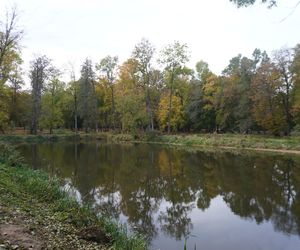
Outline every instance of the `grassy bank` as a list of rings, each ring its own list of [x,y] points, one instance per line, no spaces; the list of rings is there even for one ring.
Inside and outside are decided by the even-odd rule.
[[[297,153],[300,152],[300,136],[278,137],[259,135],[226,134],[175,134],[169,135],[156,132],[135,134],[129,134],[111,133],[107,132],[105,133],[80,133],[76,135],[73,133],[68,133],[48,135],[0,135],[0,141],[9,142],[41,142],[71,140],[103,140],[111,142],[137,142],[152,143],[173,145],[207,147],[230,148],[248,149],[276,151],[288,151]]]
[[[33,249],[145,249],[145,241],[140,237],[135,235],[128,236],[126,230],[108,219],[96,215],[89,207],[81,206],[74,200],[69,197],[67,193],[61,190],[59,180],[49,177],[46,173],[39,171],[35,171],[27,167],[22,163],[22,159],[19,154],[10,147],[4,144],[0,144],[0,245],[5,249],[13,249],[17,246],[21,249],[29,249],[31,244]]]
[[[75,139],[73,140],[80,138],[80,136],[75,134],[76,133],[66,133],[64,134],[51,134],[31,135],[27,134],[29,135],[8,134],[0,135],[0,141],[3,142],[15,143],[20,142],[30,142],[28,143],[35,142],[52,142],[66,140],[70,140]]]
[[[174,145],[191,146],[213,147],[226,148],[253,149],[257,150],[292,151],[300,153],[300,136],[280,137],[276,137],[260,135],[252,135],[230,134],[190,134],[168,135],[152,133],[148,134],[133,135],[127,134],[106,134],[107,140],[116,141],[138,142],[142,142],[164,144]]]

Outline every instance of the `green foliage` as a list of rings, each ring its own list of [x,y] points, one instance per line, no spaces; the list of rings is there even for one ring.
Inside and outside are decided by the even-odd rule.
[[[101,125],[108,126],[114,128],[116,124],[115,95],[115,86],[117,77],[118,57],[107,56],[101,60],[99,64],[96,65],[96,69],[100,72],[100,86],[96,87],[96,91],[99,97],[99,93],[101,96],[101,98],[98,98],[103,100],[102,104],[100,108],[100,114],[103,114],[106,119],[106,124]]]
[[[65,92],[64,91],[64,84],[58,79],[58,75],[54,75],[53,77],[48,84],[48,85],[42,98],[41,104],[42,106],[41,110],[40,125],[41,128],[49,128],[50,130],[50,134],[52,134],[52,130],[55,128],[62,126],[64,122],[63,119],[64,97]]]
[[[265,150],[267,151],[271,149],[278,150],[300,150],[300,136],[282,137],[278,137],[263,135],[251,135],[229,134],[184,134],[170,135],[162,134],[155,132],[155,134],[149,139],[148,133],[144,134],[139,134],[136,140],[141,141],[148,141],[155,143],[159,143],[173,145],[171,144],[186,146],[201,146],[205,148],[210,147],[215,148],[213,147],[238,148],[243,148],[259,150]],[[111,135],[107,136],[108,141],[134,141],[135,139],[130,135],[127,134]]]
[[[10,86],[8,85],[18,85],[22,80],[20,74],[20,66],[23,62],[20,55],[20,41],[23,35],[23,31],[18,29],[17,24],[17,13],[15,7],[11,11],[6,13],[6,20],[0,20],[0,133],[4,133],[8,127],[11,119],[11,109],[12,105],[11,100],[15,100],[11,97]]]
[[[31,83],[32,89],[31,93],[32,101],[32,112],[31,119],[32,117],[31,126],[31,133],[36,135],[39,125],[39,121],[41,113],[41,105],[42,91],[44,90],[46,82],[48,79],[51,72],[52,67],[51,64],[51,60],[44,55],[45,56],[40,56],[31,61],[30,76]]]
[[[143,129],[144,126],[147,126],[148,121],[147,117],[146,108],[144,104],[144,94],[142,89],[138,87],[138,78],[136,75],[137,71],[138,63],[135,59],[128,59],[120,68],[120,72],[119,81],[116,87],[116,108],[119,115],[120,113],[120,119],[121,127],[122,131],[134,131],[139,129]]]
[[[9,121],[9,92],[7,87],[5,86],[1,86],[0,84],[0,133],[3,133],[6,128],[8,127]]]
[[[155,50],[154,46],[146,39],[142,39],[140,43],[136,45],[132,54],[133,58],[137,61],[137,69],[136,73],[138,77],[137,85],[141,88],[144,93],[145,103],[147,115],[147,130],[154,130],[154,117],[152,104],[151,91],[156,87],[157,81],[153,81],[152,74],[154,70],[153,70],[151,65],[153,57]]]
[[[226,69],[223,72],[224,77],[223,90],[222,89],[223,94],[221,104],[223,111],[221,114],[219,111],[219,117],[221,118],[221,122],[220,126],[224,129],[236,130],[243,133],[247,132],[253,128],[254,122],[251,113],[252,106],[251,99],[249,93],[252,80],[255,73],[255,66],[256,68],[255,60],[244,57],[238,55],[230,60],[230,62]]]
[[[292,112],[296,122],[299,127],[300,124],[300,44],[299,44],[294,48],[295,56],[292,66],[292,70],[294,74],[294,78],[295,84],[293,91],[293,95]]]
[[[79,93],[78,104],[79,114],[83,121],[83,126],[86,132],[93,128],[96,130],[98,129],[98,113],[95,82],[95,73],[94,73],[92,61],[88,59],[86,59],[81,68],[81,77],[79,81]]]
[[[15,7],[10,10],[12,11],[7,11],[6,16],[6,20],[0,20],[0,88],[5,84],[7,80],[9,80],[13,73],[17,70],[18,66],[22,63],[20,56],[20,42],[23,35],[23,31],[18,28],[18,15]]]
[[[188,91],[188,98],[187,104],[185,109],[190,125],[191,129],[195,131],[214,131],[216,126],[215,122],[216,120],[216,116],[215,114],[217,109],[219,85],[218,77],[216,76],[210,71],[207,62],[201,61],[196,64],[196,79],[193,81],[191,81]]]
[[[87,58],[82,66],[80,79],[76,81],[73,71],[70,83],[65,86],[58,71],[51,65],[51,61],[45,56],[37,58],[32,62],[30,72],[32,87],[31,93],[21,90],[22,81],[20,65],[22,61],[16,47],[8,53],[2,63],[9,74],[0,81],[0,133],[13,132],[15,127],[31,127],[31,133],[41,133],[47,129],[52,133],[53,129],[73,128],[78,134],[78,128],[86,131],[113,130],[137,134],[141,132],[157,130],[172,132],[229,132],[240,133],[265,132],[279,135],[290,134],[294,128],[298,128],[300,121],[300,108],[299,45],[292,50],[285,48],[278,50],[270,58],[265,51],[255,49],[250,59],[241,55],[233,57],[221,75],[215,75],[204,60],[196,64],[195,71],[185,66],[189,59],[188,46],[176,41],[163,48],[157,58],[162,70],[153,67],[154,47],[147,39],[142,39],[133,50],[132,57],[119,66],[117,57],[108,56],[102,59],[95,67],[99,73],[96,78],[93,62]],[[254,3],[245,1],[237,1],[238,5]]]
[[[186,44],[180,44],[177,40],[173,44],[169,44],[161,51],[160,55],[159,62],[164,68],[164,74],[166,87],[169,89],[169,97],[167,113],[168,113],[167,118],[167,130],[169,134],[171,131],[171,125],[173,128],[177,128],[177,122],[171,121],[172,117],[175,118],[172,114],[173,110],[172,106],[173,102],[172,100],[174,92],[176,89],[176,84],[178,81],[178,77],[189,74],[189,70],[185,66],[189,59],[189,57]],[[161,124],[165,123],[165,119],[161,113],[160,118]],[[166,100],[164,100],[161,107],[164,107],[166,103]],[[178,104],[177,107],[178,110]],[[181,112],[176,112],[179,113]],[[179,116],[174,116],[177,117]]]
[[[280,132],[285,130],[287,126],[286,121],[284,115],[284,111],[281,105],[281,101],[278,95],[278,89],[280,88],[279,73],[274,65],[269,62],[261,65],[258,69],[252,85],[252,93],[253,107],[252,111],[257,123],[263,128],[272,133],[278,135]]]

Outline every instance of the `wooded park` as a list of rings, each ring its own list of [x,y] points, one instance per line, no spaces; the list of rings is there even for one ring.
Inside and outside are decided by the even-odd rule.
[[[133,48],[131,57],[121,64],[118,60],[118,56],[107,56],[94,63],[88,58],[82,63],[80,75],[76,75],[72,62],[67,70],[69,80],[63,80],[62,75],[67,72],[56,67],[48,56],[42,55],[34,57],[31,62],[29,72],[22,70],[22,44],[23,31],[18,28],[18,15],[15,8],[7,13],[7,20],[1,20],[0,41],[0,129],[1,133],[10,133],[21,127],[33,134],[47,131],[51,134],[54,129],[70,129],[74,131],[80,129],[86,132],[93,130],[115,130],[125,132],[148,131],[159,130],[165,132],[205,132],[264,133],[276,135],[287,135],[300,130],[300,44],[293,48],[283,47],[269,55],[265,51],[255,48],[250,59],[240,54],[233,57],[219,76],[211,71],[207,63],[200,60],[193,69],[186,66],[190,56],[189,48],[186,44],[176,41],[159,50],[148,40],[144,38]],[[29,76],[30,88],[24,88],[26,76]]]

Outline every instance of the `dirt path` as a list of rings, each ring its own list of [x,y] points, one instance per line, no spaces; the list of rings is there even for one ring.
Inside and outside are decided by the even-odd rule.
[[[88,235],[85,231],[77,231],[71,226],[66,223],[61,223],[50,215],[50,217],[46,208],[45,210],[44,216],[38,217],[35,212],[31,213],[30,211],[22,211],[18,209],[3,205],[0,200],[0,250],[30,250],[53,249],[75,250],[76,249],[108,249],[101,245],[98,244],[111,239],[104,239],[103,233],[93,229],[92,233],[88,231]]]
[[[34,249],[38,250],[42,249],[44,244],[41,239],[40,239],[32,234],[34,232],[30,232],[24,225],[18,224],[4,224],[0,225],[0,237],[4,244],[0,247],[3,249],[10,249],[8,248],[17,249]]]
[[[26,224],[26,218],[23,217],[19,211],[15,211],[11,212],[9,208],[4,206],[0,206],[0,250],[9,249],[34,249],[39,250],[45,248],[45,244],[43,240],[36,234],[35,230],[29,228]]]

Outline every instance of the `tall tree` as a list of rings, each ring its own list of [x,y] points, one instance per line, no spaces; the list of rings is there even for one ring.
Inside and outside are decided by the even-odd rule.
[[[294,86],[294,73],[292,68],[293,60],[292,50],[287,48],[283,48],[275,52],[274,57],[274,62],[276,65],[277,69],[280,74],[281,86],[279,90],[279,93],[281,97],[282,103],[284,109],[287,126],[286,134],[290,134],[293,125],[292,114],[292,90]]]
[[[248,132],[253,126],[254,122],[251,115],[252,102],[250,96],[250,90],[251,82],[256,70],[255,60],[246,57],[242,57],[242,55],[238,55],[230,60],[229,64],[223,72],[225,85],[224,85],[223,106],[222,104],[224,117],[223,122],[224,128],[235,130],[244,133]]]
[[[285,130],[287,126],[286,120],[285,119],[283,106],[280,103],[280,97],[278,93],[281,87],[280,74],[275,64],[270,61],[262,63],[258,69],[251,86],[252,98],[254,104],[252,110],[253,115],[257,122],[263,129],[276,135],[279,135],[281,131]]]
[[[155,50],[154,46],[147,40],[146,39],[142,39],[142,41],[136,45],[133,51],[132,56],[138,63],[138,69],[137,73],[140,74],[140,84],[139,84],[143,89],[145,93],[146,111],[148,115],[148,121],[149,119],[148,126],[147,125],[148,130],[153,130],[154,128],[153,109],[152,111],[151,98],[150,92],[152,87],[151,84],[156,82],[151,81],[151,75],[152,71],[151,64]]]
[[[85,129],[85,132],[88,132],[90,128],[94,128],[97,132],[98,128],[98,121],[97,102],[95,88],[95,75],[92,62],[90,59],[86,59],[83,64],[81,68],[81,77],[79,81],[79,111],[80,115],[83,120],[83,125]]]
[[[115,92],[114,85],[116,84],[118,65],[118,58],[117,56],[111,57],[113,56],[107,56],[101,60],[99,64],[96,65],[96,69],[100,71],[101,74],[100,77],[101,80],[106,82],[111,92],[111,113],[113,128],[115,128],[116,117],[115,110]]]
[[[119,73],[119,77],[118,82],[116,86],[116,107],[118,112],[120,116],[121,127],[122,131],[129,131],[134,132],[139,129],[143,127],[147,123],[147,119],[145,110],[145,106],[143,105],[144,99],[143,93],[138,86],[139,78],[137,73],[138,71],[138,63],[134,58],[130,58],[121,65]]]
[[[23,72],[22,71],[20,66],[21,62],[21,59],[20,59],[16,62],[15,62],[12,70],[9,75],[9,80],[11,91],[11,96],[10,113],[9,118],[13,126],[16,126],[18,122],[18,110],[17,112],[18,106],[18,93],[21,89],[24,84],[24,81],[22,77]]]
[[[40,123],[42,127],[49,128],[49,133],[52,134],[54,128],[58,127],[63,125],[62,113],[63,101],[62,101],[64,90],[64,83],[60,81],[59,76],[60,78],[61,72],[57,69],[53,67],[49,70],[49,80],[44,88],[44,94],[42,97],[42,105]]]
[[[300,127],[300,44],[297,44],[295,48],[294,49],[294,57],[292,65],[293,79],[294,83],[293,94],[293,114],[295,118],[295,120],[297,124],[297,129],[299,129]]]
[[[22,61],[20,58],[20,42],[23,35],[23,30],[19,29],[17,25],[18,17],[17,12],[15,7],[11,11],[6,13],[6,20],[0,20],[0,131],[4,133],[4,128],[7,127],[11,114],[9,106],[10,105],[9,90],[7,85],[5,84],[11,75],[16,66],[22,63]]]
[[[164,68],[164,72],[166,83],[166,85],[169,90],[169,94],[168,115],[168,123],[167,130],[169,134],[171,131],[172,103],[172,100],[175,88],[175,86],[176,78],[181,74],[185,64],[189,61],[189,56],[187,50],[187,45],[185,44],[181,44],[177,41],[176,40],[173,44],[169,44],[164,48],[163,49],[160,54],[159,62]]]
[[[17,25],[18,19],[16,8],[13,8],[9,14],[9,11],[6,15],[6,21],[0,21],[0,84],[7,80],[11,65],[14,61],[17,56],[18,59],[18,55],[20,50],[20,42],[23,36],[23,30],[19,29]]]
[[[36,58],[31,62],[30,75],[32,90],[32,113],[31,130],[31,134],[37,134],[38,124],[41,112],[41,101],[42,91],[44,87],[46,81],[49,77],[49,72],[51,63],[49,59],[45,56],[41,56]]]
[[[189,118],[190,126],[192,130],[200,130],[213,131],[215,128],[215,112],[212,99],[215,91],[217,90],[216,86],[211,84],[212,80],[211,79],[214,74],[210,71],[207,63],[203,61],[198,61],[196,67],[195,78],[190,82],[189,95],[189,102],[186,111]]]
[[[71,62],[70,65],[70,75],[71,81],[69,84],[69,90],[73,100],[72,105],[73,103],[72,108],[74,119],[74,128],[76,135],[78,131],[78,99],[79,83],[76,79],[75,71],[74,66]]]

